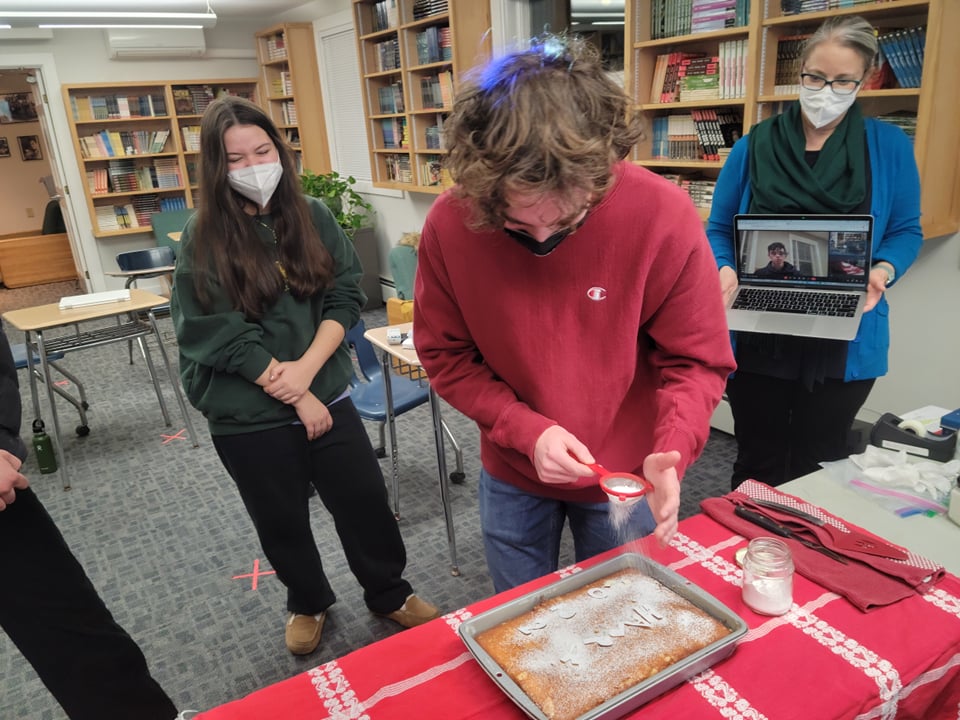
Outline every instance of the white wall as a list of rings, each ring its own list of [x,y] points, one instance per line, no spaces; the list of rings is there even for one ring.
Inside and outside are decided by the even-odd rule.
[[[960,233],[926,241],[920,256],[906,275],[889,290],[888,300],[891,308],[891,345],[889,374],[878,380],[860,415],[863,420],[874,423],[884,411],[899,414],[927,405],[936,405],[952,409],[960,408],[960,323],[956,314],[960,309]]]

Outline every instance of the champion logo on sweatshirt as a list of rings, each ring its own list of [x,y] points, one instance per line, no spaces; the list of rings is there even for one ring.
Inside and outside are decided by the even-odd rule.
[[[588,298],[594,301],[601,301],[606,299],[607,295],[606,289],[598,286],[593,287],[589,288],[586,294]]]

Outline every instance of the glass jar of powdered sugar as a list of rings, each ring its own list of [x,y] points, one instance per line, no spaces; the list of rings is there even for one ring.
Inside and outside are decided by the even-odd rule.
[[[743,572],[742,595],[744,603],[757,613],[776,616],[784,614],[791,608],[793,600],[793,582],[794,566],[790,549],[782,540],[770,537],[758,537],[749,542],[743,562]]]

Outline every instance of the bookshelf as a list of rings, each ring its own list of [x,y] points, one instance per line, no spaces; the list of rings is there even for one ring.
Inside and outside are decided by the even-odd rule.
[[[312,23],[284,23],[256,32],[257,55],[261,74],[262,100],[261,105],[268,113],[293,151],[299,172],[309,170],[317,174],[327,174],[331,167]]]
[[[440,193],[450,182],[440,170],[444,153],[441,136],[442,124],[451,107],[456,84],[464,71],[489,58],[491,53],[489,3],[470,0],[353,0],[353,7],[373,184],[380,187],[428,193]]]
[[[240,95],[256,100],[257,79],[202,80],[200,81],[64,85],[63,93],[76,156],[80,162],[86,202],[95,237],[108,237],[150,232],[150,213],[195,206],[197,150],[187,142],[194,127],[198,134],[201,114],[212,99],[225,95]]]
[[[926,239],[960,231],[960,127],[955,118],[960,109],[960,86],[952,75],[960,63],[960,44],[951,41],[948,29],[960,27],[960,3],[955,0],[888,0],[882,1],[824,0],[823,5],[838,6],[821,11],[786,14],[782,8],[800,4],[778,0],[749,0],[749,18],[744,26],[695,33],[685,32],[673,37],[657,37],[651,26],[669,21],[672,0],[632,0],[625,5],[628,61],[625,71],[626,87],[637,101],[637,108],[647,119],[648,138],[636,147],[635,161],[658,172],[716,178],[724,160],[660,158],[651,130],[658,118],[683,115],[698,109],[735,108],[742,113],[744,134],[754,124],[780,111],[783,103],[797,99],[797,93],[777,72],[778,46],[815,30],[827,17],[844,14],[860,14],[876,27],[881,36],[902,29],[926,27],[926,34],[919,88],[899,86],[861,90],[857,98],[867,115],[882,116],[903,113],[916,114],[915,153],[921,179],[921,222]],[[720,43],[733,39],[743,40],[746,57],[743,66],[743,96],[719,101],[673,102],[650,102],[655,83],[657,55],[676,52],[717,54]],[[707,206],[700,209],[704,219],[710,213]],[[666,7],[668,17],[657,16]]]

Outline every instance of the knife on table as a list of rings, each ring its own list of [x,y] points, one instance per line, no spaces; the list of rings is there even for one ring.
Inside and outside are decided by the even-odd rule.
[[[908,552],[902,548],[885,541],[872,539],[862,533],[849,529],[845,532],[840,529],[828,524],[820,518],[797,508],[781,503],[760,498],[749,498],[752,503],[767,508],[792,515],[798,518],[818,527],[824,527],[830,535],[834,546],[840,548],[897,560],[906,560],[909,556]]]
[[[801,536],[790,528],[766,516],[742,506],[738,505],[733,509],[736,515],[782,537],[793,539],[809,549],[820,552],[834,560],[843,564],[848,564],[846,558],[824,546]]]

